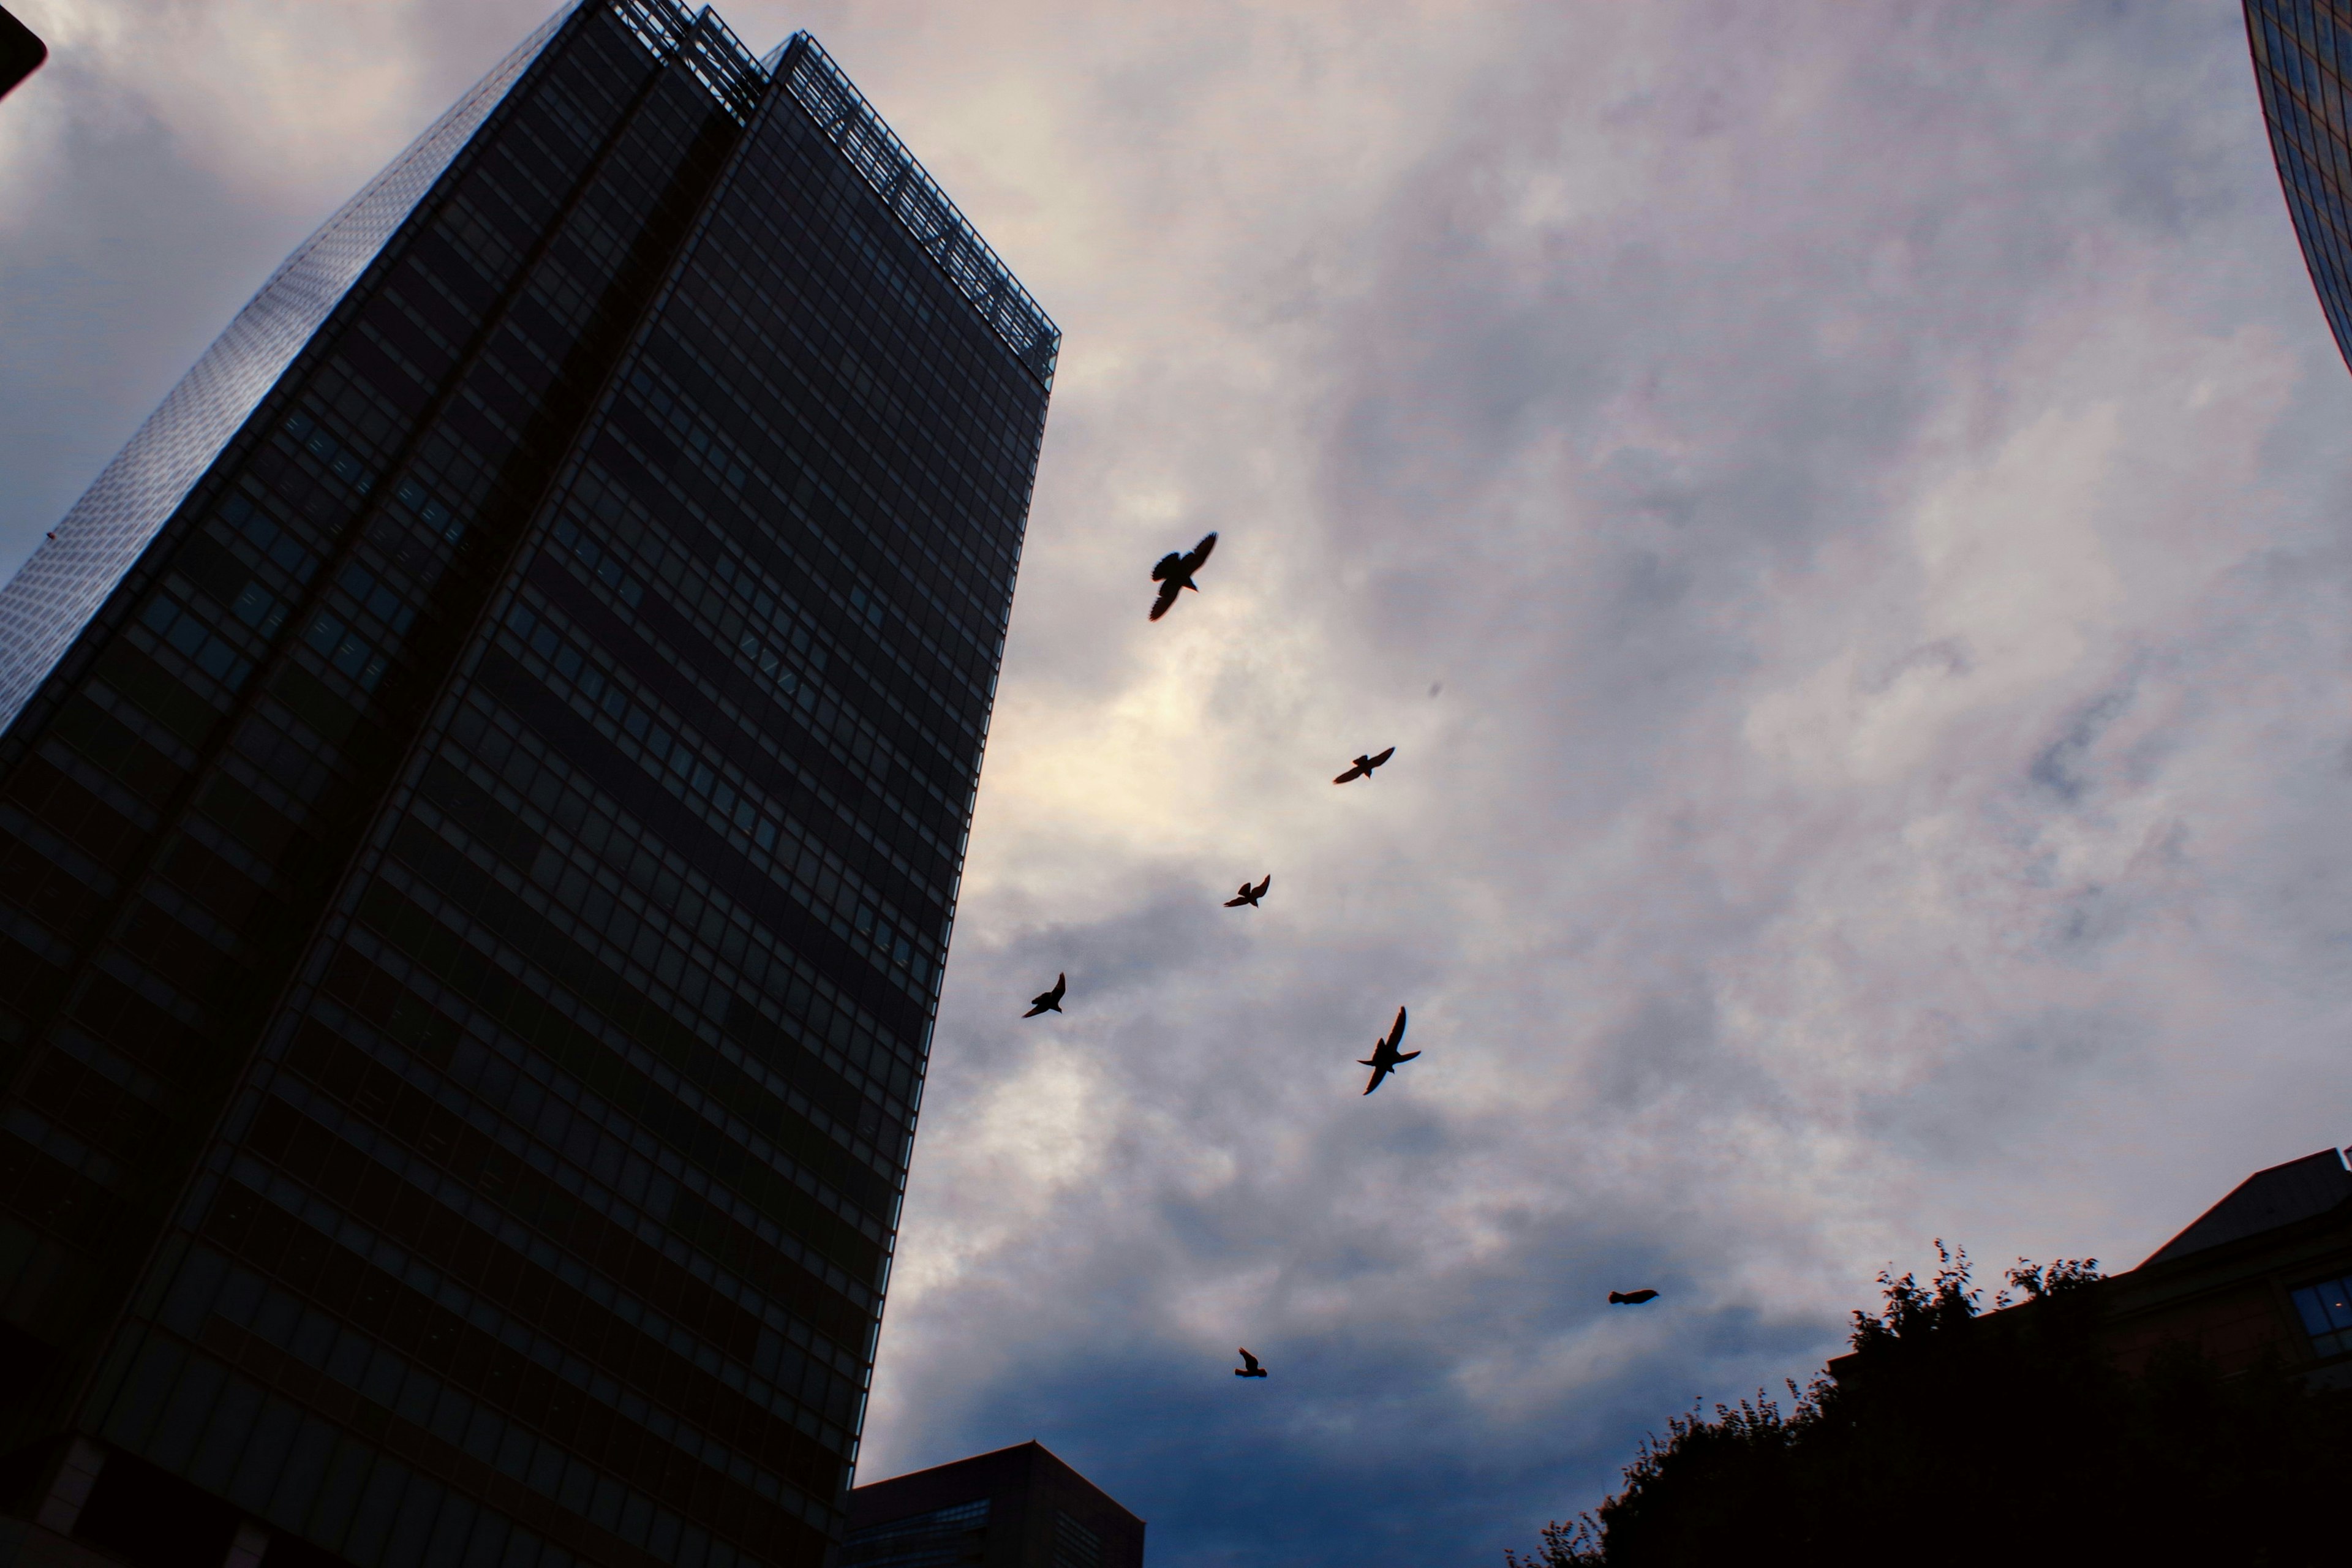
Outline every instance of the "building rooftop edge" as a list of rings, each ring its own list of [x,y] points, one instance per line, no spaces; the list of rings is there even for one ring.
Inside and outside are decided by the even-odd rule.
[[[760,61],[864,178],[917,244],[948,277],[1022,365],[1051,390],[1062,331],[929,173],[899,139],[810,31],[797,29]]]
[[[2326,1213],[2352,1198],[2352,1171],[2347,1171],[2343,1154],[2332,1147],[2253,1173],[2141,1262],[2141,1268],[2276,1229]]]

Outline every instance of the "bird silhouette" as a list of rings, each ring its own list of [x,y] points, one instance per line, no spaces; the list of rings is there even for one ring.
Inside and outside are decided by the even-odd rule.
[[[1643,1289],[1633,1291],[1621,1293],[1614,1291],[1609,1292],[1608,1302],[1613,1304],[1640,1305],[1656,1298],[1658,1293],[1655,1289]]]
[[[1244,1367],[1233,1370],[1234,1376],[1246,1378],[1265,1378],[1270,1374],[1259,1363],[1257,1358],[1244,1348],[1237,1351],[1244,1363]]]
[[[1231,908],[1245,906],[1257,907],[1270,885],[1270,873],[1254,887],[1246,881],[1239,886],[1237,896],[1225,901],[1223,907]]]
[[[1172,605],[1180,593],[1186,589],[1198,590],[1194,576],[1209,558],[1217,542],[1217,534],[1213,531],[1203,537],[1189,553],[1169,552],[1152,568],[1151,578],[1161,584],[1149,616],[1153,622],[1162,617]]]
[[[1406,1008],[1401,1005],[1391,1031],[1385,1038],[1376,1041],[1374,1058],[1360,1059],[1360,1064],[1373,1068],[1374,1071],[1363,1093],[1369,1096],[1402,1062],[1416,1058],[1422,1052],[1399,1054],[1396,1049],[1404,1035],[1407,1023]]]
[[[1061,1011],[1060,1004],[1066,993],[1066,973],[1058,975],[1055,987],[1034,997],[1031,1008],[1022,1016],[1032,1017],[1049,1011],[1057,1013]]]
[[[1386,763],[1393,755],[1395,748],[1391,746],[1376,755],[1360,755],[1354,760],[1353,765],[1331,781],[1336,784],[1342,784],[1360,777],[1369,779],[1377,768]]]

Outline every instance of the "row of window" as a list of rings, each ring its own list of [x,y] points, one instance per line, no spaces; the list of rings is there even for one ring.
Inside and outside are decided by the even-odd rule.
[[[667,494],[638,498],[644,504],[682,504],[691,517],[724,536],[730,546],[748,555],[755,539],[773,577],[811,584],[836,610],[835,626],[862,634],[876,664],[890,668],[935,710],[935,717],[910,717],[933,749],[954,757],[975,747],[986,710],[992,657],[977,663],[950,658],[923,632],[902,620],[934,657],[928,673],[897,640],[878,634],[867,607],[880,602],[839,542],[815,525],[807,509],[821,495],[830,509],[842,506],[830,482],[789,448],[777,444],[769,455],[773,466],[751,461],[748,469],[761,489],[757,499],[724,489],[672,447],[678,462],[658,463],[663,471],[650,478]],[[705,405],[707,400],[686,384],[679,366],[659,363],[683,345],[675,333],[664,337],[633,374],[652,384],[635,406],[644,407],[659,393],[667,393],[674,415]],[[830,571],[814,571],[808,551],[786,534],[787,519],[793,531],[835,559]],[[866,677],[878,694],[893,709],[908,709],[893,682]],[[932,737],[932,730],[959,731],[962,743],[946,747]],[[803,431],[811,446],[822,450],[822,437],[810,426]],[[630,401],[614,405],[625,428]],[[706,371],[691,377],[708,387],[716,378]],[[849,595],[864,589],[865,604],[853,603]],[[846,473],[836,464],[834,477],[848,482]]]
[[[906,462],[852,479],[831,442],[818,432],[803,406],[826,403],[818,386],[819,341],[842,342],[814,311],[793,310],[777,320],[761,291],[763,286],[788,297],[803,281],[774,260],[717,250],[698,259],[701,270],[687,280],[677,298],[712,339],[734,346],[744,341],[766,342],[773,364],[796,383],[801,397],[788,393],[782,378],[737,353],[729,376],[705,375],[693,394],[704,411],[740,437],[757,426],[767,440],[776,440],[768,411],[789,406],[809,442],[836,464],[836,476],[863,492],[877,514],[895,529],[920,566],[910,565],[877,542],[877,548],[908,580],[971,599],[977,616],[963,617],[938,606],[950,624],[971,619],[992,631],[1003,618],[973,586],[985,584],[998,598],[1009,586],[1018,552],[1017,524],[983,524],[968,510],[955,480],[989,463],[961,425],[917,419],[898,427],[898,437],[931,447],[940,463]],[[909,374],[931,367],[884,360],[898,371],[895,385],[911,390]],[[889,486],[904,496],[903,507],[883,500],[876,486]],[[950,441],[971,448],[971,459],[959,458],[948,448]],[[839,363],[856,359],[853,350],[842,349],[834,356]]]
[[[984,1560],[991,1504],[985,1498],[851,1531],[845,1540],[841,1559],[843,1568],[958,1568]]]
[[[236,1162],[205,1223],[204,1237],[444,1374],[470,1363],[467,1385],[478,1393],[499,1392],[480,1348],[469,1355],[458,1337],[467,1325],[496,1339],[509,1322],[527,1325],[582,1364],[583,1380],[607,1407],[619,1410],[625,1386],[673,1415],[672,1444],[688,1429],[724,1451],[703,1458],[757,1486],[760,1474],[781,1478],[824,1500],[848,1453],[857,1391],[795,1355],[796,1380],[825,1403],[806,1405],[654,1315],[562,1249],[491,1207],[481,1194],[314,1103],[302,1112],[275,1095],[261,1101],[246,1145],[299,1187],[248,1160]],[[289,1210],[304,1212],[350,1245],[320,1247],[313,1227],[294,1224]],[[285,1189],[277,1203],[255,1195]]]
[[[742,867],[740,858],[697,868],[652,833],[642,811],[628,810],[478,689],[452,722],[451,736],[460,749],[449,755],[487,784],[502,809],[518,814],[530,834],[563,857],[612,865],[634,879],[646,855],[666,880],[657,890],[639,879],[639,892],[655,896],[632,907],[662,922],[715,903],[730,927],[750,937],[740,947],[721,931],[715,949],[721,963],[740,973],[740,989],[801,1027],[810,1049],[844,1082],[863,1085],[898,1121],[911,1103],[921,1058],[919,1042],[898,1026],[882,1021],[778,938],[751,910],[759,900],[722,893],[715,882]],[[701,1009],[700,997],[715,994],[708,978],[696,983],[693,1000],[665,984],[660,990],[664,1016]],[[732,1012],[722,985],[715,1011]],[[907,1009],[907,1021],[919,1026],[921,1016]],[[772,886],[761,878],[750,891]]]
[[[108,1420],[105,1436],[185,1476],[269,1524],[375,1568],[421,1568],[424,1563],[482,1563],[496,1568],[568,1568],[609,1561],[614,1537],[680,1568],[734,1568],[740,1564],[818,1563],[817,1551],[787,1538],[749,1548],[719,1537],[549,1444],[500,1445],[500,1466],[359,1394],[342,1400],[354,1421],[378,1435],[365,1438],[230,1373],[218,1363],[151,1331]],[[493,1475],[538,1495],[542,1531],[574,1541],[582,1556],[537,1533],[479,1500]],[[410,1458],[446,1475],[473,1467],[459,1488],[383,1453],[383,1432],[395,1426],[415,1435],[400,1445]],[[257,1346],[267,1342],[219,1321],[226,1334]],[[299,1358],[279,1352],[282,1364],[302,1366]],[[565,1513],[594,1527],[582,1531]]]
[[[437,838],[421,832],[400,847],[425,866],[415,877],[387,868],[385,879],[362,904],[361,919],[436,971],[447,967],[436,949],[467,930],[493,931],[562,989],[628,1034],[695,1089],[672,1090],[672,1099],[633,1110],[635,1120],[856,1278],[878,1279],[886,1231],[880,1220],[846,1201],[834,1184],[818,1183],[803,1162],[788,1159],[771,1133],[805,1143],[807,1117],[792,1100],[759,1091],[761,1076],[726,1071],[725,1058],[683,1025],[659,1027],[647,992],[619,978],[599,977],[597,950],[571,942],[551,920],[481,875]],[[605,1052],[598,1037],[562,1028],[549,1048],[591,1058],[573,1067],[596,1083]]]
[[[569,591],[579,577],[537,572],[509,623],[549,661],[562,660],[562,679],[587,682],[588,713],[607,699],[603,662],[578,651],[581,645],[595,645],[614,669],[656,690],[668,722],[702,731],[719,756],[739,754],[746,742],[762,754],[751,764],[775,782],[779,812],[787,798],[821,819],[831,818],[868,847],[859,868],[905,903],[931,902],[944,910],[961,838],[959,816],[939,823],[948,841],[898,793],[885,787],[900,758],[878,731],[811,673],[817,660],[807,657],[788,687],[755,675],[754,656],[779,655],[805,640],[813,656],[824,648],[803,626],[772,629],[774,642],[761,643],[718,584],[704,587],[698,605],[703,616],[718,615],[726,642],[711,647],[707,624],[680,611],[677,600],[697,585],[683,556],[663,552],[660,566],[677,595],[656,589],[649,608],[628,631],[601,638],[577,629],[598,621],[596,596]],[[945,816],[949,804],[932,789],[929,817]],[[929,784],[922,775],[900,768],[895,782]],[[845,854],[860,855],[857,847],[835,835]],[[898,881],[872,863],[886,860]],[[691,660],[698,645],[709,657]]]
[[[462,963],[466,952],[423,951],[413,960],[394,942],[410,939],[405,928],[379,939],[374,930],[432,924],[420,907],[397,908],[387,894],[351,939],[353,956],[411,993],[442,998],[471,1013],[477,1022],[445,1069],[457,1088],[495,1108],[512,1103],[527,1122],[583,1142],[584,1157],[602,1162],[613,1149],[635,1150],[677,1183],[662,1222],[671,1235],[748,1284],[761,1302],[790,1306],[785,1337],[851,1377],[861,1366],[879,1296],[739,1194],[749,1152],[713,1125],[696,1094],[650,1050],[640,1056],[593,1033],[560,992],[542,997],[482,962]],[[320,1016],[349,1037],[368,1038],[365,1024],[320,1006]],[[619,1215],[633,1212],[625,1200],[596,1197],[598,1184],[589,1183],[579,1194]]]
[[[549,978],[636,1038],[751,1128],[791,1146],[796,1164],[824,1175],[826,1187],[857,1199],[840,1212],[877,1240],[895,1200],[895,1164],[874,1144],[896,1144],[880,1134],[905,1125],[857,1093],[856,1087],[793,1034],[781,1035],[791,1048],[752,1056],[758,1067],[744,1067],[740,995],[719,994],[710,1005],[724,1018],[732,1050],[715,1047],[658,999],[653,984],[669,966],[659,949],[667,922],[646,922],[630,950],[579,937],[584,930],[539,887],[522,883],[511,868],[488,873],[446,839],[418,826],[402,827],[392,846],[403,868],[469,919],[493,931]],[[701,1148],[718,1131],[688,1115],[691,1137],[667,1139],[682,1151]],[[738,1151],[729,1150],[723,1164],[698,1156],[737,1184]],[[659,1108],[638,1114],[655,1125],[679,1119]],[[853,1266],[866,1271],[866,1246],[851,1239]],[[819,1134],[813,1154],[803,1125]],[[843,1201],[818,1189],[830,1206]]]
[[[665,1140],[740,1186],[741,1151],[730,1146],[716,1163],[708,1146],[719,1128],[743,1127],[790,1156],[824,1204],[872,1242],[846,1233],[828,1246],[828,1226],[797,1226],[856,1272],[871,1275],[872,1247],[882,1240],[896,1195],[897,1156],[905,1123],[866,1098],[795,1031],[769,1030],[774,1038],[749,1040],[739,1013],[757,1014],[736,994],[722,993],[708,1004],[724,1020],[727,1048],[714,1046],[677,1013],[664,1013],[652,987],[667,965],[646,948],[661,944],[666,925],[646,921],[631,951],[600,941],[536,884],[521,883],[510,868],[488,874],[445,838],[418,826],[397,834],[394,847],[402,865],[436,896],[493,932],[549,979],[639,1040],[722,1108],[680,1116],[663,1108],[636,1113],[650,1125],[682,1124],[688,1134]],[[789,1222],[806,1201],[790,1194],[778,1217]],[[768,1172],[754,1170],[761,1185],[772,1184]]]
[[[681,457],[700,466],[742,510],[744,487],[752,479],[812,527],[800,509],[814,500],[813,489],[835,502],[835,492],[801,459],[770,415],[786,410],[819,449],[830,446],[811,421],[811,407],[839,416],[802,374],[801,398],[777,398],[756,409],[740,393],[713,408],[709,395],[726,384],[704,363],[698,396],[654,360],[640,364],[630,379],[627,394],[679,444]],[[897,616],[905,633],[930,652],[937,664],[977,699],[992,667],[1010,576],[985,572],[965,551],[967,569],[951,568],[938,552],[955,546],[953,532],[934,521],[921,539],[903,521],[898,531],[931,568],[920,573],[845,507],[837,507],[845,521],[862,537],[867,552],[929,602],[938,617],[931,624],[963,645],[952,649],[941,647],[927,627],[901,612]],[[852,614],[879,631],[887,607],[861,564],[844,557]],[[958,595],[968,608],[958,612],[939,596],[939,587]],[[986,583],[992,604],[982,600],[971,584],[976,578]],[[717,416],[732,403],[737,417],[723,421]],[[798,336],[799,325],[786,318],[785,330]],[[774,359],[797,372],[786,355]]]
[[[862,220],[877,205],[875,195],[815,127],[795,118],[780,144],[771,142],[757,149],[770,200],[729,216],[768,229],[745,248],[752,256],[789,254],[802,247],[778,226],[778,219],[796,225],[821,244],[835,223]],[[948,328],[949,316],[919,311],[912,321],[896,310],[843,310],[844,300],[833,306],[845,319],[855,315],[890,356],[932,366],[951,405],[992,409],[1042,404],[1041,393],[1028,374],[1005,363],[1005,350],[992,330],[973,319],[967,302],[959,300],[956,328]],[[826,283],[851,293],[869,294],[866,278],[846,261],[827,268]],[[893,229],[901,227],[893,216],[886,220]]]
[[[530,642],[511,648],[529,669],[606,736],[613,745],[762,876],[782,889],[919,1005],[928,1003],[940,960],[929,933],[826,846],[822,837],[799,821],[706,743],[663,724],[678,721],[632,690],[623,668],[604,669],[560,630],[551,607],[538,615],[519,600],[509,611],[507,626],[520,637],[527,626]],[[803,775],[803,784],[823,799],[827,793]]]
[[[739,1363],[821,1409],[835,1402],[816,1377],[838,1376],[853,1387],[863,1363],[820,1339],[788,1311],[792,1300],[775,1303],[718,1285],[706,1266],[698,1274],[689,1247],[666,1242],[661,1230],[679,1192],[677,1181],[661,1173],[656,1146],[647,1160],[625,1142],[470,1038],[460,1043],[446,1075],[425,1073],[403,1052],[387,1064],[352,1042],[372,1033],[331,1005],[299,1031],[285,1062],[337,1102],[409,1147]]]
[[[786,737],[740,714],[745,705],[729,695],[746,686],[766,702],[781,689],[799,720],[844,769],[870,785],[877,802],[915,831],[930,852],[907,847],[916,858],[940,862],[929,874],[919,872],[894,846],[882,845],[902,875],[937,889],[951,874],[970,800],[971,761],[980,749],[976,730],[952,751],[920,725],[880,680],[825,630],[824,623],[768,572],[740,538],[720,542],[707,529],[693,542],[711,550],[708,557],[668,547],[642,522],[637,508],[593,464],[574,492],[583,503],[592,500],[608,531],[603,538],[583,531],[603,563],[622,551],[640,576],[623,574],[621,588],[605,590],[632,609],[644,601],[643,582],[656,584],[653,608],[646,613],[646,629],[659,633],[666,611],[685,622],[712,653],[695,687],[746,727],[771,758],[787,760]],[[918,731],[929,748],[922,761],[900,747],[908,728],[851,704],[843,689],[822,679],[835,664],[848,670]],[[775,669],[796,655],[789,686]],[[920,790],[911,805],[899,792]],[[746,683],[729,679],[733,671],[751,679]]]
[[[707,361],[730,364],[713,377],[721,385],[741,379],[740,395],[712,402],[709,408],[740,437],[754,430],[772,408],[798,402],[841,431],[872,419],[872,399],[855,404],[835,395],[845,362],[889,367],[888,392],[920,396],[943,385],[952,367],[890,341],[900,313],[864,294],[846,247],[828,229],[833,216],[795,205],[789,192],[770,185],[751,203],[732,204],[719,215],[677,293]],[[1034,438],[1037,413],[1043,400],[1033,391],[1027,398],[992,405],[926,406],[922,416],[893,426],[887,441],[895,449],[877,463],[848,466],[885,515],[902,510],[929,521],[940,540],[1003,561],[1016,552],[1022,520],[1013,486],[1026,474],[1026,442]],[[821,391],[807,400],[787,394],[779,372]],[[894,489],[906,496],[903,509],[883,493]],[[926,447],[950,459],[944,464],[926,459]],[[976,443],[957,437],[990,432]]]
[[[493,931],[541,973],[608,1020],[625,1026],[693,1088],[671,1089],[669,1098],[630,1109],[629,1114],[659,1140],[709,1172],[856,1279],[877,1277],[896,1191],[888,1176],[846,1159],[864,1147],[845,1133],[837,1145],[827,1137],[832,1119],[810,1115],[811,1100],[763,1082],[766,1073],[744,1071],[679,1023],[646,1029],[651,997],[625,980],[598,973],[598,951],[568,939],[557,916],[541,912],[481,874],[443,840],[420,829],[403,834],[394,847],[442,914],[436,924],[457,911]],[[537,1042],[565,1058],[587,1083],[635,1075],[622,1062],[606,1063],[607,1051],[596,1037],[558,1028],[555,1040]],[[362,918],[404,946],[430,932],[411,932],[412,918],[379,896],[362,905]],[[803,1070],[793,1088],[813,1087]]]
[[[336,1207],[380,1228],[412,1226],[398,1215],[437,1196],[443,1210],[433,1250],[417,1256],[404,1277],[419,1296],[529,1349],[518,1324],[531,1324],[553,1337],[538,1353],[551,1365],[563,1362],[557,1341],[588,1357],[578,1377],[639,1424],[648,1421],[646,1400],[625,1394],[615,1377],[633,1383],[700,1427],[730,1430],[710,1402],[721,1385],[739,1397],[737,1416],[768,1432],[772,1416],[793,1420],[804,1411],[830,1423],[835,1447],[845,1446],[859,1384],[788,1343],[787,1335],[667,1262],[660,1249],[561,1194],[551,1179],[511,1152],[467,1149],[454,1163],[421,1160],[294,1079],[279,1079],[254,1124],[257,1147],[291,1171],[341,1174],[362,1186],[330,1188]],[[307,1248],[239,1242],[239,1255],[382,1336],[390,1310],[365,1310],[349,1265],[303,1230]],[[447,1346],[413,1330],[408,1336],[441,1373],[451,1371]],[[539,1198],[569,1203],[574,1224],[550,1229]],[[494,1392],[506,1384],[475,1366],[458,1378],[467,1388]],[[676,1421],[655,1421],[667,1441]]]
[[[814,453],[824,471],[819,476],[863,497],[865,505],[847,509],[882,521],[902,542],[894,547],[860,524],[870,569],[913,583],[949,580],[961,591],[973,580],[1009,588],[1011,548],[990,535],[1008,531],[1017,548],[1018,511],[991,528],[974,525],[961,492],[1003,481],[1017,459],[1003,453],[1004,419],[982,425],[997,451],[972,447],[960,426],[909,424],[895,428],[885,453],[875,445],[882,427],[866,413],[883,381],[866,366],[880,366],[893,388],[912,385],[926,367],[886,358],[865,359],[844,346],[838,324],[816,310],[787,309],[805,280],[798,272],[774,279],[784,297],[725,292],[714,272],[735,269],[739,258],[715,250],[684,280],[668,318],[669,342],[656,346],[688,398],[743,451],[786,454],[785,462],[809,468],[815,459],[790,456],[797,449]],[[992,637],[1003,618],[972,595],[978,623]],[[943,621],[969,637],[968,617],[938,605]],[[921,573],[897,552],[901,547],[932,570]],[[855,394],[861,379],[873,390],[863,402]],[[992,565],[971,553],[974,544],[990,553]],[[844,366],[855,363],[863,374],[845,379]],[[950,441],[970,447],[964,456],[950,450]],[[764,350],[756,363],[746,344]]]

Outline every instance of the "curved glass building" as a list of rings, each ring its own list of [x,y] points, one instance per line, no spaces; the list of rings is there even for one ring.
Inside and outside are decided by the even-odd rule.
[[[2287,203],[2324,311],[2341,351],[2352,363],[2352,6],[2334,0],[2243,0],[2259,94]]]
[[[1055,326],[811,37],[755,59],[714,16],[663,0],[580,0],[530,37],[279,268],[0,595],[0,1543],[56,1563],[485,1565],[822,1563],[838,1540],[1057,342]]]

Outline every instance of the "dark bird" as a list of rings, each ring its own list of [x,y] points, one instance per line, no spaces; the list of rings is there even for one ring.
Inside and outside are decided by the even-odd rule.
[[[1360,1064],[1373,1068],[1373,1074],[1363,1093],[1368,1096],[1402,1063],[1417,1058],[1422,1052],[1399,1054],[1396,1048],[1403,1037],[1407,1023],[1406,1008],[1401,1005],[1391,1031],[1385,1038],[1376,1041],[1374,1058],[1360,1059]]]
[[[1060,1004],[1066,993],[1066,973],[1058,975],[1055,987],[1034,997],[1031,1007],[1023,1016],[1031,1017],[1049,1011],[1057,1013],[1061,1011]]]
[[[1270,885],[1270,873],[1254,887],[1246,881],[1238,888],[1238,896],[1225,901],[1224,906],[1228,908],[1246,906],[1256,908]]]
[[[1209,558],[1217,542],[1217,534],[1213,531],[1203,537],[1189,553],[1169,552],[1152,568],[1151,578],[1161,584],[1150,614],[1150,619],[1156,621],[1167,613],[1181,592],[1186,589],[1199,591],[1193,577]]]
[[[1658,1293],[1655,1289],[1643,1289],[1623,1293],[1614,1291],[1609,1292],[1608,1302],[1613,1304],[1640,1305],[1656,1298]]]
[[[1386,763],[1393,755],[1395,748],[1391,746],[1376,755],[1360,755],[1349,769],[1334,778],[1334,784],[1342,784],[1360,777],[1369,779],[1377,768]]]
[[[1244,1363],[1244,1367],[1233,1370],[1234,1376],[1246,1378],[1266,1378],[1270,1373],[1261,1365],[1255,1356],[1244,1348],[1237,1351]]]

